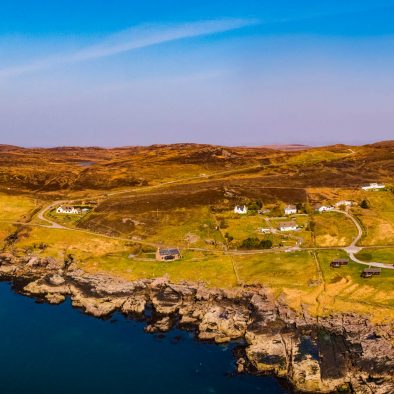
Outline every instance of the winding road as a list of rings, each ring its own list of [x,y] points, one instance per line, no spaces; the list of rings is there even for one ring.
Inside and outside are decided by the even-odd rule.
[[[362,237],[363,233],[360,223],[357,220],[348,210],[343,211],[339,210],[333,210],[336,212],[346,215],[354,224],[357,229],[357,234],[349,246],[343,248],[348,254],[351,260],[359,264],[380,268],[394,269],[394,264],[389,264],[378,262],[365,262],[358,259],[355,255],[364,248],[356,245]]]
[[[74,199],[72,200],[60,200],[54,201],[50,204],[42,208],[37,214],[37,218],[47,224],[41,224],[14,222],[13,224],[20,224],[32,226],[44,227],[54,229],[60,229],[84,233],[116,240],[131,241],[139,244],[157,247],[157,244],[121,237],[111,236],[94,232],[87,230],[72,228],[62,225],[47,217],[46,213],[58,206],[66,204],[69,205],[81,201],[81,199]],[[332,211],[347,216],[354,224],[357,230],[357,234],[348,247],[341,248],[348,254],[350,259],[356,263],[368,266],[389,269],[394,269],[394,264],[389,264],[378,262],[367,262],[359,260],[355,255],[365,247],[356,246],[363,235],[362,227],[355,217],[350,213],[348,209],[344,211],[336,209]],[[117,191],[106,194],[106,197],[128,193],[135,191],[141,191],[154,189],[170,185],[194,180],[211,178],[215,176],[241,172],[259,167],[257,166],[252,166],[236,170],[222,171],[206,175],[204,174],[188,178],[170,181],[156,185]],[[267,250],[233,251],[227,249],[224,253],[228,255],[267,253],[281,252],[300,251],[335,250],[341,249],[340,247],[326,247],[302,248],[299,244],[291,248],[278,248]],[[204,251],[214,252],[211,249],[197,248]],[[102,195],[95,195],[87,198],[95,198],[102,197]],[[188,248],[192,250],[196,248]]]

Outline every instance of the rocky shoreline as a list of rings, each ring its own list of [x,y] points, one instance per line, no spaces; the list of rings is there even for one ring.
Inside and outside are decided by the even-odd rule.
[[[222,343],[241,339],[245,340],[244,350],[237,352],[237,369],[239,373],[248,372],[262,374],[271,374],[288,380],[297,392],[326,393],[336,392],[389,394],[394,392],[394,343],[393,324],[381,325],[372,325],[368,318],[354,314],[341,314],[320,318],[310,316],[305,307],[302,313],[296,313],[285,305],[283,299],[275,300],[267,289],[260,287],[250,287],[233,290],[211,289],[197,283],[174,284],[163,278],[130,282],[102,274],[89,274],[77,268],[73,262],[61,262],[51,258],[41,258],[33,256],[19,258],[3,252],[0,256],[0,280],[11,280],[19,292],[31,296],[38,297],[55,304],[63,302],[69,296],[73,305],[96,317],[106,317],[116,311],[141,318],[147,309],[152,308],[152,315],[147,318],[146,332],[166,332],[175,326],[195,328],[199,339]]]

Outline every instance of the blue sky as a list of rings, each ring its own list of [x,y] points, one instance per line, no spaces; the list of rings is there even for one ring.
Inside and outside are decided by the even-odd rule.
[[[1,0],[0,8],[0,143],[28,146],[83,145],[117,146],[183,142],[197,142],[231,145],[259,145],[277,143],[303,143],[317,145],[336,143],[361,143],[394,138],[394,0],[268,1],[264,0],[136,1],[15,1]]]

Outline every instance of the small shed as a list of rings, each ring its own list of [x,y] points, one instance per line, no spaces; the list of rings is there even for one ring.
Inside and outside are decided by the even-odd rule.
[[[330,266],[334,268],[339,268],[344,265],[348,265],[349,261],[348,259],[336,259],[331,261]]]
[[[181,254],[179,249],[177,248],[170,248],[166,249],[158,248],[156,254],[156,260],[159,261],[170,261],[177,260],[181,258]]]
[[[361,277],[366,278],[371,278],[372,276],[376,276],[381,274],[381,268],[374,268],[369,267],[371,268],[366,268],[362,271],[361,276]]]

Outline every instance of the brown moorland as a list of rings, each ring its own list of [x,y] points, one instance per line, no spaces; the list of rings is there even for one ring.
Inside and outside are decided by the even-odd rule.
[[[333,203],[342,199],[350,199],[358,203],[365,198],[370,200],[371,209],[352,208],[365,231],[364,245],[385,247],[385,256],[391,256],[391,239],[371,231],[378,217],[394,226],[392,219],[394,166],[394,141],[361,146],[338,145],[318,148],[302,147],[291,149],[280,147],[227,147],[193,144],[162,145],[106,149],[94,147],[24,148],[0,145],[0,204],[3,214],[0,222],[0,239],[4,251],[64,258],[72,254],[81,267],[90,271],[104,271],[130,279],[168,274],[172,280],[201,280],[212,286],[232,287],[238,284],[256,283],[272,286],[275,292],[285,294],[295,307],[305,303],[319,311],[334,311],[343,295],[342,309],[346,310],[354,304],[348,302],[350,296],[341,289],[333,302],[319,304],[328,286],[321,261],[308,250],[288,254],[275,249],[252,254],[240,254],[236,251],[246,237],[272,242],[274,246],[288,248],[300,243],[305,249],[314,246],[329,246],[334,257],[340,252],[334,249],[347,245],[354,236],[355,229],[351,221],[339,214],[312,215],[312,204],[319,202]],[[283,206],[290,203],[301,206],[302,214],[294,219],[303,228],[295,234],[263,234],[258,228],[267,227],[276,228],[283,218]],[[376,294],[376,305],[392,313],[389,287],[393,272],[385,272],[381,279],[368,281],[368,285]],[[173,265],[159,264],[153,259],[157,244],[182,247],[184,259]],[[89,213],[74,216],[58,215],[54,211],[59,201],[90,206]],[[371,194],[360,191],[360,185],[368,182],[385,182],[388,190]],[[346,276],[347,281],[366,286],[359,278],[362,267],[354,263]],[[235,204],[247,204],[251,210],[242,219],[232,212]],[[67,228],[51,227],[38,212],[45,207],[45,217]],[[361,311],[370,311],[367,298],[360,297],[359,307]],[[270,210],[269,215],[258,215],[257,208],[262,205]],[[233,257],[223,252],[227,247],[236,253]],[[305,277],[305,263],[310,266]],[[379,297],[386,294],[383,302]]]

